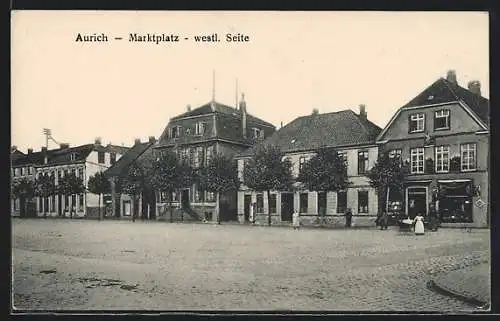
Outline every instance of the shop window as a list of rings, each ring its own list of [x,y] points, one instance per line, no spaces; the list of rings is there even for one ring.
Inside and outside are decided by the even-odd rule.
[[[307,213],[308,211],[308,193],[301,193],[300,196],[299,200],[300,202],[300,213]]]
[[[256,199],[256,213],[264,213],[264,209],[263,194],[257,194]]]
[[[270,213],[275,213],[277,212],[276,207],[276,194],[270,194],[269,203],[269,209]]]
[[[337,213],[345,213],[347,208],[347,191],[338,191],[337,194]]]
[[[368,213],[368,191],[358,191],[358,213]]]

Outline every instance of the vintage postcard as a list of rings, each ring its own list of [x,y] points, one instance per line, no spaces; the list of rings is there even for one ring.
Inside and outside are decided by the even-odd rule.
[[[12,95],[10,208],[12,232],[12,313],[48,311],[207,311],[367,312],[417,312],[466,313],[490,310],[490,217],[489,18],[487,12],[141,11],[15,11],[11,12]]]

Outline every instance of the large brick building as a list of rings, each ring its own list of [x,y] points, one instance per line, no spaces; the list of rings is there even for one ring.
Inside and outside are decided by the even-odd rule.
[[[186,112],[171,119],[154,147],[155,153],[161,153],[168,150],[176,152],[181,158],[188,159],[195,168],[204,165],[211,156],[217,153],[231,157],[247,149],[275,132],[275,126],[250,114],[247,109],[246,101],[243,94],[238,108],[229,106],[219,103],[214,100],[194,109],[188,106]],[[179,195],[174,194],[174,205],[181,209],[188,215],[183,218],[199,220],[205,219],[216,220],[215,213],[216,200],[214,194],[200,189],[196,184],[191,187],[182,190]],[[220,205],[220,220],[236,220],[236,191],[221,196]],[[161,218],[169,215],[167,196],[160,194],[157,198],[157,216]]]
[[[394,154],[400,154],[410,167],[410,174],[407,179],[403,193],[399,196],[406,214],[411,217],[419,213],[425,215],[429,212],[429,203],[434,203],[441,215],[444,226],[460,224],[479,227],[488,226],[490,197],[488,168],[489,168],[490,133],[489,126],[489,100],[481,96],[479,81],[471,81],[467,89],[459,86],[454,71],[450,71],[445,79],[440,78],[398,110],[380,134],[377,141],[381,148]]]
[[[376,218],[378,199],[376,191],[370,186],[365,174],[373,165],[377,159],[378,148],[374,141],[381,129],[376,125],[368,120],[365,106],[361,104],[359,115],[351,110],[320,114],[315,110],[311,115],[299,117],[279,130],[260,144],[242,153],[237,156],[240,179],[243,181],[243,175],[245,159],[250,158],[255,150],[263,145],[272,145],[278,147],[293,164],[292,172],[294,177],[298,176],[301,166],[321,147],[331,148],[337,151],[347,162],[348,179],[353,184],[346,190],[337,192],[319,193],[315,191],[304,190],[293,193],[278,191],[271,191],[271,199],[267,200],[267,193],[258,193],[249,189],[243,184],[238,192],[238,216],[241,223],[248,221],[250,203],[256,203],[257,207],[256,216],[257,223],[266,224],[268,210],[271,210],[272,224],[291,221],[293,211],[297,210],[300,214],[301,223],[307,225],[315,225],[318,221],[319,213],[323,214],[327,225],[333,225],[344,224],[344,217],[346,209],[350,208],[353,213],[353,225],[373,225]]]

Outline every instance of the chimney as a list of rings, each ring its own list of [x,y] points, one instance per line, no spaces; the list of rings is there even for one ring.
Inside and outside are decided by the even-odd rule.
[[[188,104],[186,108],[188,113],[189,112],[191,111],[191,105]]]
[[[149,142],[151,143],[155,143],[156,142],[156,138],[153,136],[149,136]]]
[[[364,104],[360,104],[359,107],[359,116],[366,119],[367,117],[366,106]]]
[[[102,141],[100,137],[96,137],[94,143],[95,145],[100,146],[102,143]]]
[[[450,70],[447,72],[446,79],[446,80],[456,85],[458,85],[457,80],[456,74],[455,70]]]
[[[69,148],[69,144],[65,143],[61,143],[60,145],[60,149],[64,149]]]
[[[242,133],[243,138],[246,139],[247,137],[247,116],[246,103],[244,95],[244,93],[242,93],[242,95],[241,100],[239,104],[239,108],[241,113],[241,117]]]
[[[136,138],[134,142],[134,145],[137,145],[141,143],[141,140],[138,138]]]
[[[283,128],[283,122],[281,122],[281,124],[280,128]]]
[[[47,164],[48,160],[47,153],[47,147],[42,147],[41,150],[41,152],[44,158],[44,164]]]
[[[468,82],[468,87],[469,91],[470,91],[476,94],[477,95],[481,96],[481,88],[480,81],[476,80],[473,80]]]
[[[313,115],[317,115],[319,112],[320,111],[316,108],[314,108],[312,112]]]
[[[31,155],[33,152],[33,148],[28,148],[27,152],[28,150],[28,155]]]

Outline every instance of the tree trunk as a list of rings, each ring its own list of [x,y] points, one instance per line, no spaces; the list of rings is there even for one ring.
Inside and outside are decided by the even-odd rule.
[[[270,227],[271,223],[271,214],[269,204],[270,195],[270,191],[268,189],[267,194],[268,206],[267,210],[268,214],[268,224]]]
[[[99,220],[102,220],[101,211],[101,195],[100,193],[98,199],[99,209],[98,207],[99,213],[98,213],[99,215]]]
[[[74,218],[73,217],[73,206],[72,199],[72,195],[70,195],[71,202],[70,211],[70,219]]]
[[[203,217],[204,221],[206,218],[206,204],[205,206],[206,200],[206,194],[207,194],[205,190],[203,193],[203,196],[202,209]]]
[[[216,200],[215,215],[216,223],[219,224],[220,224],[220,193],[218,192],[216,192]]]
[[[171,191],[169,197],[170,203],[169,201],[170,205],[170,218],[169,220],[172,224],[173,220],[173,194]]]
[[[390,187],[389,184],[386,188],[386,203],[385,210],[388,215],[389,212],[389,199],[390,191]]]

